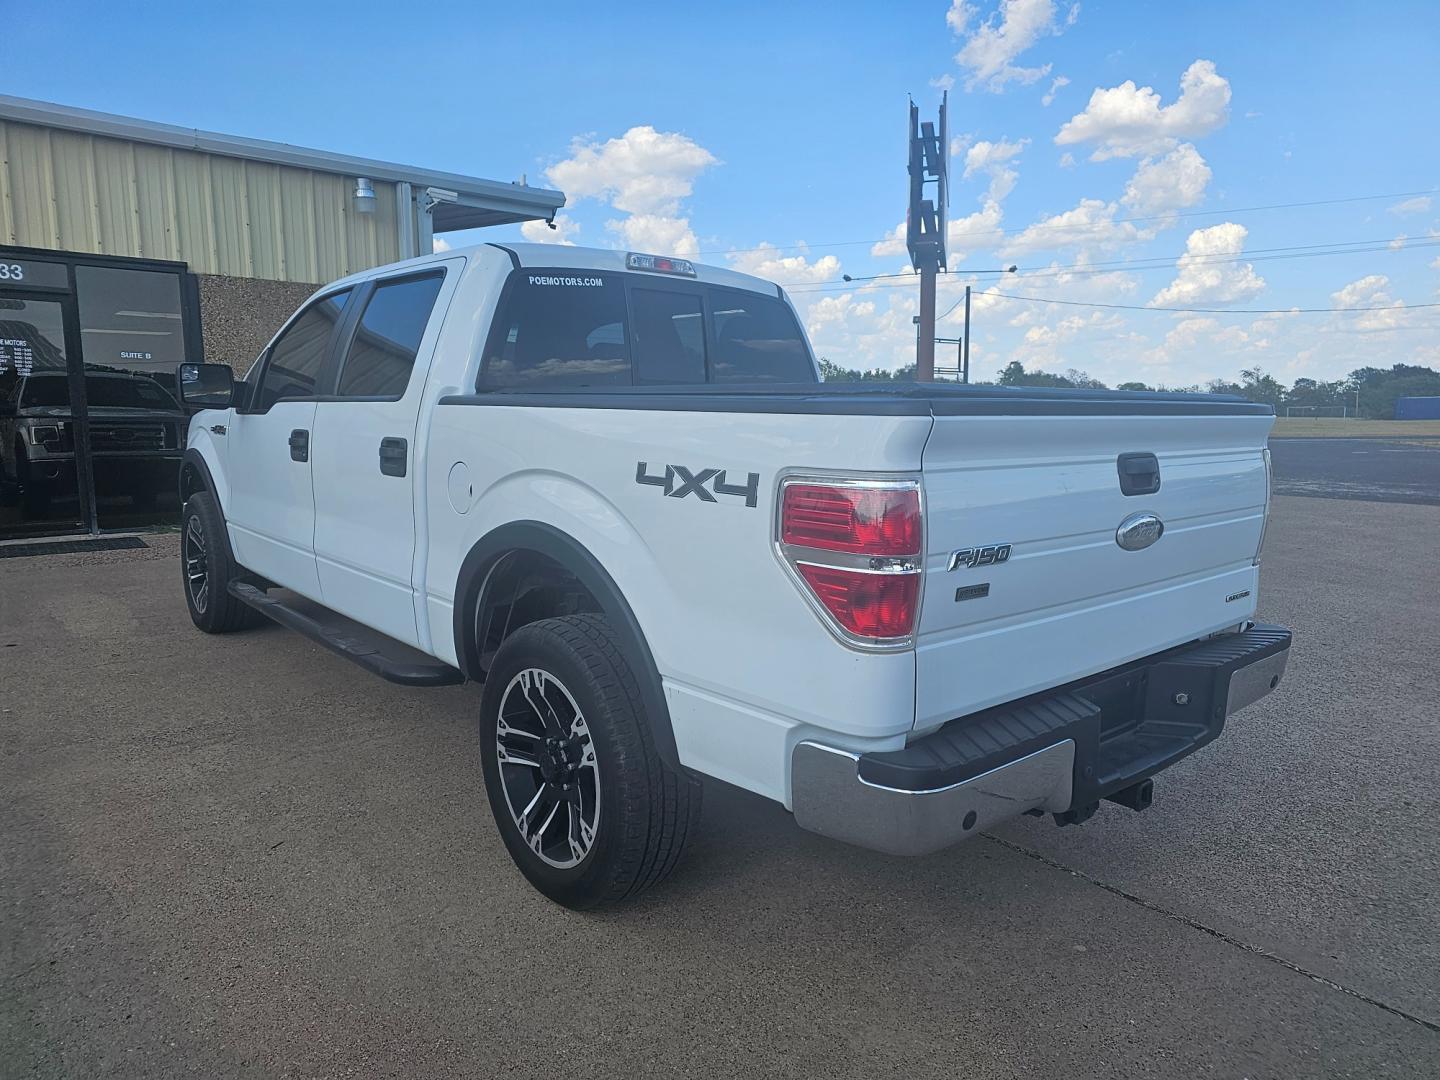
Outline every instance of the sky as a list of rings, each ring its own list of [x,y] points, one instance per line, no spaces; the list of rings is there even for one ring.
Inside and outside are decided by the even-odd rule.
[[[553,231],[537,223],[446,237],[451,244],[521,238],[683,255],[759,274],[786,285],[819,354],[849,368],[894,368],[913,362],[918,289],[897,231],[905,213],[907,100],[932,119],[948,88],[952,157],[948,272],[939,279],[939,337],[959,336],[964,285],[972,285],[972,368],[983,379],[1013,360],[1055,372],[1077,367],[1104,381],[1187,386],[1259,366],[1287,383],[1401,362],[1440,366],[1440,305],[1440,275],[1439,3],[1213,3],[1199,4],[986,0],[806,4],[481,4],[407,8],[390,3],[100,4],[0,0],[6,42],[0,92],[160,121],[565,190],[569,200]]]

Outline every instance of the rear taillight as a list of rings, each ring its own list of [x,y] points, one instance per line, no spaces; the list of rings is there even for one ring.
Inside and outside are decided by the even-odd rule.
[[[877,556],[897,556],[918,555],[920,547],[920,516],[918,488],[912,487],[844,487],[795,482],[784,488],[780,539],[786,544]]]
[[[909,480],[796,480],[783,484],[776,532],[780,552],[799,584],[833,631],[850,644],[884,648],[905,647],[913,641],[920,603],[923,536],[919,484]]]

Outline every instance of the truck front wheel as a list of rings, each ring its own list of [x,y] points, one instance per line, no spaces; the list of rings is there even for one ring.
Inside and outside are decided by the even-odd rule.
[[[543,620],[524,626],[502,642],[487,675],[481,705],[481,754],[487,794],[502,839],[521,872],[540,891],[559,904],[578,910],[622,900],[667,877],[678,861],[700,809],[699,782],[666,768],[655,749],[635,675],[604,616],[584,614]]]
[[[258,625],[265,617],[228,592],[228,584],[237,573],[219,507],[210,491],[198,491],[186,500],[182,516],[181,555],[182,578],[188,610],[195,626],[208,633],[224,633]]]

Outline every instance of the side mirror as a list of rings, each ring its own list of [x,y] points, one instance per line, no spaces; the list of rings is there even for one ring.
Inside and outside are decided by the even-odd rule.
[[[212,364],[181,363],[178,367],[178,383],[182,403],[188,407],[198,409],[223,409],[231,406],[234,396],[234,371],[226,364]]]

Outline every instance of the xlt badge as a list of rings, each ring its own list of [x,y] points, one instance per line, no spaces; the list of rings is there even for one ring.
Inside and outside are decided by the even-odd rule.
[[[1012,544],[999,544],[979,547],[959,549],[951,553],[947,569],[953,571],[962,567],[973,569],[980,566],[997,565],[1006,562],[1011,555]]]

